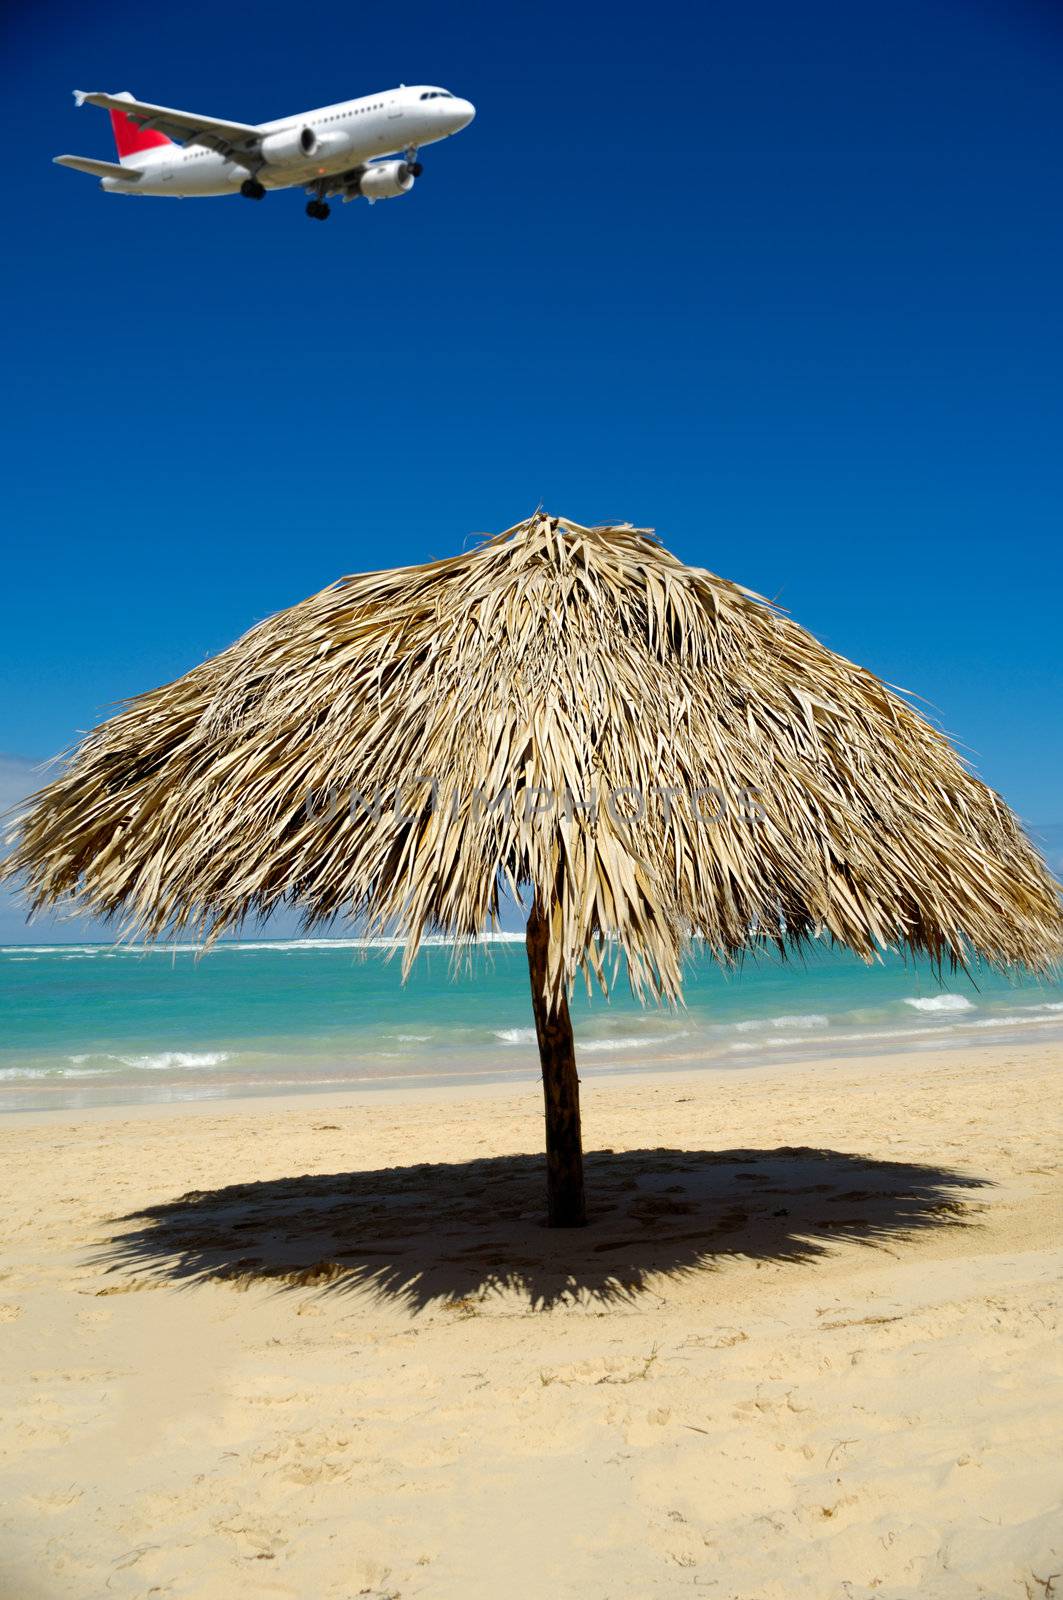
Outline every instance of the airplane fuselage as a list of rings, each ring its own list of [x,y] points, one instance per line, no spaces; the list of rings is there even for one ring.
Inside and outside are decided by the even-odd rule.
[[[400,154],[444,139],[466,127],[475,113],[470,103],[432,86],[401,87],[258,125],[261,155],[253,167],[201,146],[168,144],[140,151],[122,164],[141,173],[134,181],[104,177],[100,186],[108,192],[180,198],[230,195],[239,191],[251,171],[265,189],[311,188],[383,157]]]

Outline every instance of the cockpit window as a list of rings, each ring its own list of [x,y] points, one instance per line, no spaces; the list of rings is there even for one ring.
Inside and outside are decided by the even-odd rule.
[[[455,98],[450,92],[441,90],[431,90],[420,93],[420,100],[425,101],[440,98]]]

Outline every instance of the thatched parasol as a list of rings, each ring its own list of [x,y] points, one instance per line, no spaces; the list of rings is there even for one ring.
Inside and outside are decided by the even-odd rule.
[[[6,872],[25,875],[34,910],[65,898],[149,936],[191,931],[210,938],[290,903],[312,928],[342,915],[405,937],[407,970],[426,931],[470,941],[495,920],[505,888],[530,902],[526,944],[545,1089],[550,1221],[571,1225],[584,1219],[578,1086],[567,994],[579,970],[608,987],[622,954],[636,992],[678,997],[683,950],[696,938],[723,960],[765,943],[784,951],[821,936],[869,957],[890,946],[927,954],[936,962],[1045,968],[1063,951],[1058,889],[1003,801],[968,772],[945,738],[873,675],[831,652],[757,595],[675,558],[646,532],[627,525],[587,528],[541,514],[457,557],[420,566],[352,576],[258,625],[231,647],[170,684],[141,696],[86,737],[63,775],[32,799]]]

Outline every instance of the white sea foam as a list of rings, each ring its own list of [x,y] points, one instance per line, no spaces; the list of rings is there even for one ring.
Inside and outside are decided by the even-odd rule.
[[[937,996],[908,998],[904,999],[905,1004],[920,1012],[937,1013],[959,1012],[974,1009],[971,1001],[964,996],[955,994],[942,994]]]
[[[837,1044],[857,1044],[892,1039],[913,1039],[923,1035],[940,1036],[954,1032],[948,1028],[922,1028],[910,1026],[903,1028],[888,1028],[857,1032],[832,1034],[830,1044],[832,1052]],[[791,1047],[812,1046],[822,1049],[824,1042],[820,1035],[793,1035],[786,1037],[774,1037],[758,1041],[744,1041],[732,1043],[726,1047],[728,1052],[751,1052],[763,1049],[783,1050]]]
[[[54,1067],[44,1068],[12,1067],[0,1070],[0,1080],[9,1081],[21,1081],[38,1080],[51,1078],[64,1080],[96,1077],[107,1071],[106,1067],[82,1067],[74,1066]]]
[[[169,954],[173,952],[193,952],[202,950],[203,946],[197,943],[175,943],[139,944],[78,945],[74,944],[56,945],[0,946],[0,955],[10,960],[31,959],[45,955],[68,957],[88,956],[105,958],[125,954]],[[32,952],[32,957],[25,954],[28,949]]]
[[[829,1016],[817,1013],[808,1014],[785,1014],[776,1017],[749,1019],[729,1025],[735,1031],[744,1033],[765,1028],[812,1027],[818,1028],[829,1026]]]
[[[638,1035],[583,1039],[576,1039],[577,1054],[606,1053],[669,1043],[676,1039],[686,1037],[688,1030],[679,1030],[663,1035]],[[536,1041],[535,1028],[509,1028],[495,1031],[494,1038],[509,1046],[532,1044]]]
[[[159,1053],[128,1057],[119,1057],[123,1064],[132,1068],[148,1070],[193,1069],[207,1069],[221,1064],[229,1059],[229,1053],[224,1051],[202,1052],[164,1051]]]
[[[33,959],[40,955],[54,955],[69,959],[123,955],[169,955],[175,953],[211,955],[229,951],[250,952],[301,950],[386,949],[403,948],[407,942],[404,936],[352,937],[337,938],[296,938],[281,940],[220,940],[208,948],[204,944],[185,941],[141,943],[0,946],[0,956],[16,960]],[[447,935],[428,935],[421,942],[422,947],[449,948],[455,946],[524,943],[525,933],[516,931],[495,930],[484,932],[470,940],[459,940]]]
[[[140,1070],[162,1071],[178,1069],[191,1070],[207,1069],[221,1064],[230,1059],[230,1052],[220,1051],[192,1052],[188,1051],[162,1051],[154,1054],[122,1055],[109,1053],[72,1055],[67,1058],[71,1066],[78,1067],[90,1062],[98,1061],[105,1064],[92,1069],[96,1071],[113,1071],[116,1066]]]
[[[583,1040],[576,1041],[577,1054],[598,1053],[609,1052],[669,1043],[673,1040],[686,1036],[686,1029],[668,1035],[650,1036],[630,1036],[611,1038]]]
[[[408,1033],[400,1033],[394,1036],[398,1042],[429,1042],[431,1035]]]
[[[1004,1013],[997,1016],[978,1019],[959,1025],[965,1029],[984,1028],[1050,1027],[1059,1023],[1059,1015],[1046,1015],[1042,1013],[1049,1008],[1033,1008],[1027,1013]]]

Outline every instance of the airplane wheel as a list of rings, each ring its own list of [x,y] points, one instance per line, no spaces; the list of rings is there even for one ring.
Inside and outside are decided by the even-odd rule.
[[[316,200],[311,200],[306,207],[306,212],[307,216],[317,220],[326,220],[330,214],[330,208],[326,203]]]
[[[244,197],[252,200],[259,201],[265,197],[266,191],[260,183],[253,179],[248,179],[243,182],[240,189],[240,194]]]
[[[408,164],[407,169],[410,175],[418,179],[423,173],[423,166],[418,160]]]

